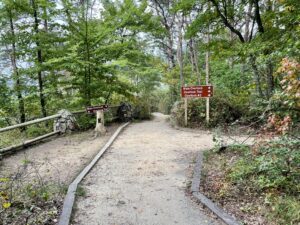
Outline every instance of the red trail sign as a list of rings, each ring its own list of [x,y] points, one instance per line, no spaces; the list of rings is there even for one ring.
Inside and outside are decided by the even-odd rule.
[[[212,97],[213,95],[213,86],[209,85],[199,85],[201,86],[196,86],[182,87],[181,90],[181,96],[184,98],[191,97],[189,98],[204,97]]]
[[[95,112],[100,110],[107,111],[109,107],[108,105],[101,105],[97,106],[90,106],[86,108],[86,112],[90,114],[96,113]]]

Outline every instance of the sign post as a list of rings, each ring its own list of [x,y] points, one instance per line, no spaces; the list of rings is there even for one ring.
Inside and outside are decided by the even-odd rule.
[[[97,118],[96,121],[96,125],[95,130],[97,134],[99,133],[100,135],[104,135],[106,132],[106,130],[104,122],[104,111],[102,110],[98,110],[96,113]]]
[[[95,129],[96,135],[97,137],[98,134],[103,135],[106,133],[106,130],[104,122],[104,111],[107,111],[108,109],[108,105],[102,105],[98,106],[90,106],[86,108],[86,112],[89,114],[97,113],[96,114],[96,125]]]
[[[210,118],[210,114],[209,116],[210,112],[210,99],[208,98],[206,98],[206,122],[209,123]]]
[[[205,68],[206,66],[206,85],[210,84],[209,83],[210,67],[209,63],[210,57],[210,53],[209,48],[206,53],[206,60],[205,58],[206,63]],[[209,123],[209,119],[210,119],[209,115],[210,101],[208,97],[206,99],[206,122]],[[210,43],[210,34],[209,36],[210,25],[208,25],[208,29],[207,40],[208,46]]]
[[[206,121],[209,122],[209,98],[212,97],[213,97],[213,93],[214,89],[212,85],[200,85],[198,86],[192,86],[182,87],[181,90],[181,95],[183,99],[184,97],[185,118],[185,126],[187,126],[187,104],[188,98],[206,98]]]
[[[187,126],[188,116],[187,117],[188,104],[187,102],[188,100],[186,96],[184,99],[184,102],[185,116],[184,120],[185,119],[184,121],[185,127]]]

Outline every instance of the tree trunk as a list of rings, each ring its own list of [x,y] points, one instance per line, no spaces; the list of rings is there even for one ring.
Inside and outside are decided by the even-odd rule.
[[[251,15],[251,14],[253,6],[252,2],[250,2],[249,5],[246,16],[245,27],[245,32],[244,37],[245,41],[248,41],[246,42],[250,41],[251,32],[250,30],[251,18],[252,20]]]
[[[194,39],[190,39],[189,45],[190,49],[191,61],[193,73],[194,71],[196,74],[197,79],[198,83],[199,86],[201,83],[201,77],[200,77],[201,75],[199,70],[198,61],[198,54],[197,47],[195,43]]]
[[[273,71],[273,65],[271,61],[272,60],[268,60],[267,65],[267,94],[268,100],[272,95],[274,90],[274,86]]]
[[[178,58],[178,62],[180,70],[180,75],[181,87],[183,87],[185,82],[184,83],[183,66],[183,52],[182,48],[183,42],[182,44],[183,40],[182,32],[183,24],[183,14],[181,18],[180,17],[181,22],[180,20],[178,24],[178,30],[179,28],[178,33],[179,33],[178,40],[178,52],[177,50]]]
[[[257,24],[258,28],[258,30],[260,33],[264,33],[264,28],[261,17],[260,12],[259,0],[253,0],[254,2],[254,10],[255,8],[254,14],[255,20]]]
[[[250,63],[253,70],[254,75],[254,79],[256,86],[256,92],[259,96],[259,97],[263,98],[264,97],[261,86],[261,80],[260,76],[256,63],[256,59],[254,55],[250,55]]]
[[[36,36],[36,40],[37,56],[37,60],[39,65],[38,72],[38,78],[39,92],[40,104],[41,108],[42,116],[45,117],[47,116],[46,105],[46,100],[44,94],[44,85],[41,67],[42,63],[43,63],[42,52],[39,39],[39,21],[38,17],[37,8],[35,1],[36,0],[31,0],[32,5],[33,9],[34,23],[34,29]]]
[[[48,31],[48,25],[47,16],[48,18],[47,8],[45,7],[43,7],[44,15],[45,19],[44,20],[44,29],[47,34]]]
[[[87,67],[86,65],[85,68],[85,101],[87,106],[90,105],[91,105],[91,92],[90,88],[91,80],[91,67],[89,61],[90,63],[90,48],[88,36],[89,35],[88,18],[88,7],[89,1],[86,1],[86,9],[84,5],[83,6],[83,12],[85,23],[85,35],[84,39],[86,51],[85,59],[88,63]]]
[[[206,60],[205,58],[206,66],[205,64],[206,72],[206,85],[210,84],[209,83],[210,66],[209,65],[210,52],[208,50],[206,53]],[[209,42],[209,34],[208,36],[207,40],[208,38],[208,44]]]
[[[169,64],[169,69],[173,69],[174,68],[176,64],[175,63],[175,58],[173,52],[173,41],[171,31],[167,31],[169,32],[168,39],[168,43],[167,50],[166,50],[168,58]]]
[[[13,68],[15,85],[15,89],[17,93],[18,103],[19,113],[19,117],[20,123],[24,123],[26,119],[25,112],[24,100],[22,94],[21,88],[21,84],[19,72],[17,65],[16,49],[15,36],[15,32],[13,20],[11,10],[9,13],[8,11],[10,23],[10,30],[12,37],[12,41],[11,45],[12,45],[11,59],[11,63]],[[24,130],[24,129],[25,128],[21,129]]]
[[[152,2],[157,15],[161,18],[161,24],[163,25],[167,32],[166,39],[167,37],[167,44],[163,39],[163,50],[168,60],[169,68],[169,70],[171,70],[176,66],[175,57],[173,50],[174,41],[173,40],[173,34],[172,30],[174,26],[175,14],[173,15],[170,14],[171,10],[171,2],[167,2],[156,0],[155,0],[149,2]]]

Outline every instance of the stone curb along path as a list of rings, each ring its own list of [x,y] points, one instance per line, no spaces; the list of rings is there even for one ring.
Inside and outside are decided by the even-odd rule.
[[[200,185],[201,175],[203,156],[203,152],[199,152],[194,169],[191,190],[192,194],[195,198],[209,209],[215,214],[223,221],[227,224],[230,225],[241,225],[241,223],[237,222],[233,217],[229,215],[222,209],[217,206],[208,198],[199,191],[200,189]]]
[[[128,122],[118,128],[117,130],[105,145],[94,158],[82,171],[69,186],[67,194],[65,198],[61,215],[59,221],[58,225],[68,225],[70,221],[73,207],[74,204],[77,187],[82,180],[90,171],[98,161],[105,152],[112,144],[121,132],[126,126],[130,124],[130,122]]]

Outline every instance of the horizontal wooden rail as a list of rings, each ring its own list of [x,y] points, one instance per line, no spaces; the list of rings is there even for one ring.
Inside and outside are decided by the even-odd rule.
[[[72,112],[70,112],[74,115],[86,113],[86,110],[80,110]]]
[[[0,133],[8,131],[14,129],[22,127],[31,125],[46,121],[57,118],[61,117],[59,116],[61,115],[58,114],[54,115],[38,119],[30,121],[24,123],[18,124],[3,128],[0,129]]]
[[[111,105],[113,106],[109,106],[109,108],[117,108],[121,106],[119,105]]]
[[[0,128],[0,133],[4,132],[18,128],[27,126],[35,124],[46,121],[51,120],[57,118],[61,117],[60,116],[59,114],[55,114],[55,115],[50,116],[34,120],[25,122],[25,123],[18,124],[10,126],[4,128]],[[81,114],[86,112],[86,110],[81,110],[73,112],[72,113],[72,114],[77,115],[77,114]],[[118,105],[113,105],[108,108],[117,108],[120,106]]]
[[[23,148],[37,142],[47,138],[61,133],[60,131],[53,131],[53,132],[37,137],[31,140],[25,141],[23,143],[8,147],[1,149],[0,150],[0,156],[8,154],[17,150],[21,148]],[[50,116],[43,118],[41,118],[25,122],[25,123],[18,124],[3,128],[0,128],[0,133],[19,128],[35,124],[54,119],[59,118],[61,117],[60,113],[55,115]],[[86,110],[80,110],[78,111],[72,112],[73,115],[77,115],[82,114],[86,112]],[[111,106],[108,108],[114,109],[120,107],[119,105],[113,105],[115,106]],[[119,118],[118,117],[117,115],[116,115],[111,118],[112,120],[113,121]]]
[[[72,112],[72,114],[76,115],[86,113],[86,110],[80,110]],[[119,105],[112,105],[114,106],[109,106],[108,110],[109,109],[113,109],[118,108],[121,106]],[[103,112],[105,113],[108,111]]]
[[[10,152],[19,148],[22,148],[27,146],[44,139],[58,134],[61,132],[59,131],[56,131],[49,133],[38,137],[31,140],[26,141],[20,144],[12,146],[6,148],[0,149],[0,155],[4,155],[9,153]]]

